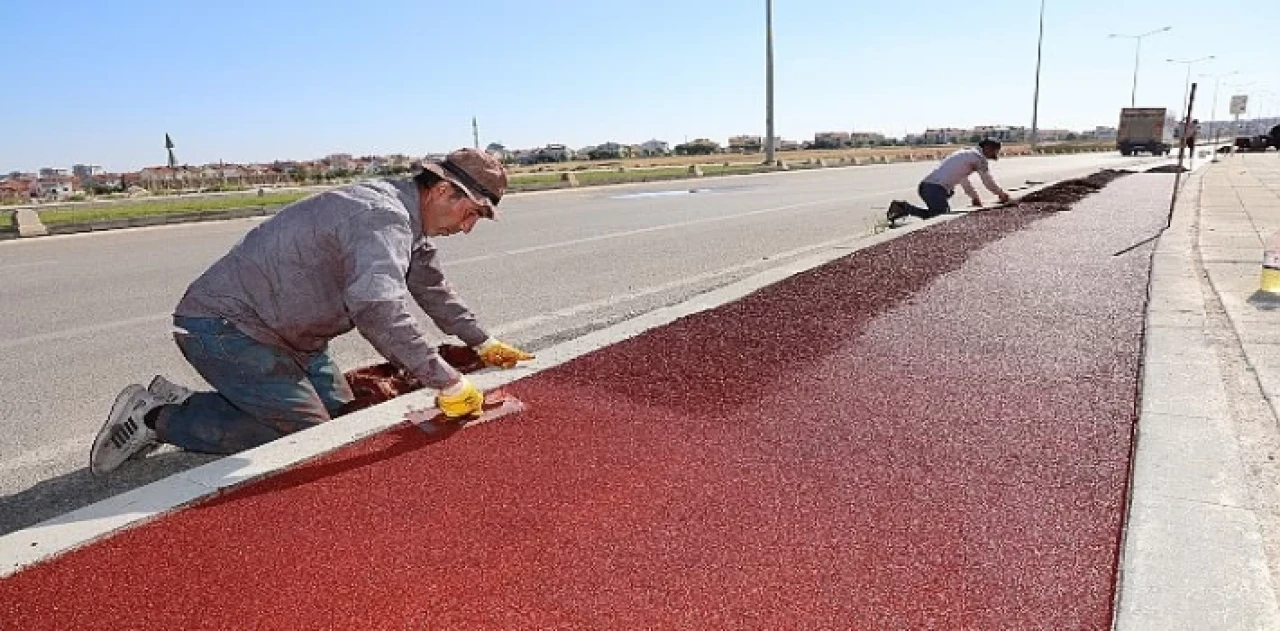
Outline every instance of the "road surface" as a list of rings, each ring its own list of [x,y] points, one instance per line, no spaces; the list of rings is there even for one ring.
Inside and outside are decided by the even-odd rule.
[[[535,350],[734,281],[873,228],[891,199],[904,197],[918,203],[913,189],[933,163],[909,163],[517,195],[503,202],[500,222],[483,222],[472,234],[439,241],[449,278],[494,333]],[[144,466],[126,467],[107,481],[91,478],[84,469],[89,445],[117,392],[129,382],[145,383],[158,372],[190,386],[205,385],[171,343],[169,313],[188,283],[260,220],[248,219],[0,243],[0,422],[0,532],[9,532],[205,461],[207,457],[178,453],[158,453]],[[995,163],[994,176],[1007,188],[1087,174],[1100,168],[1145,167],[1165,161],[1101,153],[1051,157],[1008,158]],[[354,332],[334,342],[335,357],[344,368],[381,361],[371,347]]]

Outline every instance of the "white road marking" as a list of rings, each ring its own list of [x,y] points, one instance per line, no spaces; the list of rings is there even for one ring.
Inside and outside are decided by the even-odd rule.
[[[33,261],[20,263],[6,264],[0,264],[0,271],[47,265],[55,264],[58,261],[52,260],[42,260],[38,261]]]
[[[770,255],[767,259],[759,260],[706,272],[672,281],[639,289],[629,289],[626,293],[614,295],[543,314],[502,324],[492,328],[492,334],[496,336],[506,336],[516,332],[558,320],[605,308],[611,307],[645,297],[737,273],[780,264],[786,260],[847,242],[857,235],[847,235],[839,238]]]
[[[722,222],[808,207],[893,194],[898,190],[894,190],[838,197],[761,209],[730,215],[689,220],[616,232],[498,252],[490,253],[473,257],[445,261],[446,265],[462,265],[505,257],[530,253],[644,234],[678,228]]]
[[[172,318],[172,312],[165,312],[109,322],[72,328],[24,337],[0,340],[0,349],[8,349],[23,345],[63,339],[142,324],[147,324]]]

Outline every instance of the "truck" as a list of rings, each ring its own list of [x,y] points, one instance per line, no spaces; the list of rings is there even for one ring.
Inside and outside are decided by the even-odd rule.
[[[1271,129],[1268,134],[1259,134],[1251,136],[1247,135],[1243,135],[1235,137],[1234,146],[1238,152],[1266,152],[1268,148],[1273,147],[1280,151],[1280,124]]]
[[[1117,133],[1117,147],[1122,155],[1129,156],[1144,152],[1154,155],[1168,155],[1171,150],[1176,122],[1168,116],[1166,108],[1147,107],[1145,108],[1122,108]]]

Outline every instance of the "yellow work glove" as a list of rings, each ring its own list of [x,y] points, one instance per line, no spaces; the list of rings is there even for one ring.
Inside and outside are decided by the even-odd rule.
[[[479,389],[463,376],[458,383],[440,391],[436,398],[436,405],[446,417],[453,419],[477,416],[483,411],[484,395]]]
[[[512,368],[520,361],[525,361],[535,359],[533,355],[498,340],[491,338],[475,350],[485,364],[489,366],[496,366],[504,368]]]

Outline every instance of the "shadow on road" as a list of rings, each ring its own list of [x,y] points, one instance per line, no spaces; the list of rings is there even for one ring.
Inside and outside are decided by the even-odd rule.
[[[154,453],[142,461],[128,463],[109,476],[102,478],[95,477],[85,468],[40,482],[25,490],[0,498],[0,535],[29,527],[52,518],[145,485],[170,475],[196,467],[216,459],[218,457],[177,451]]]

